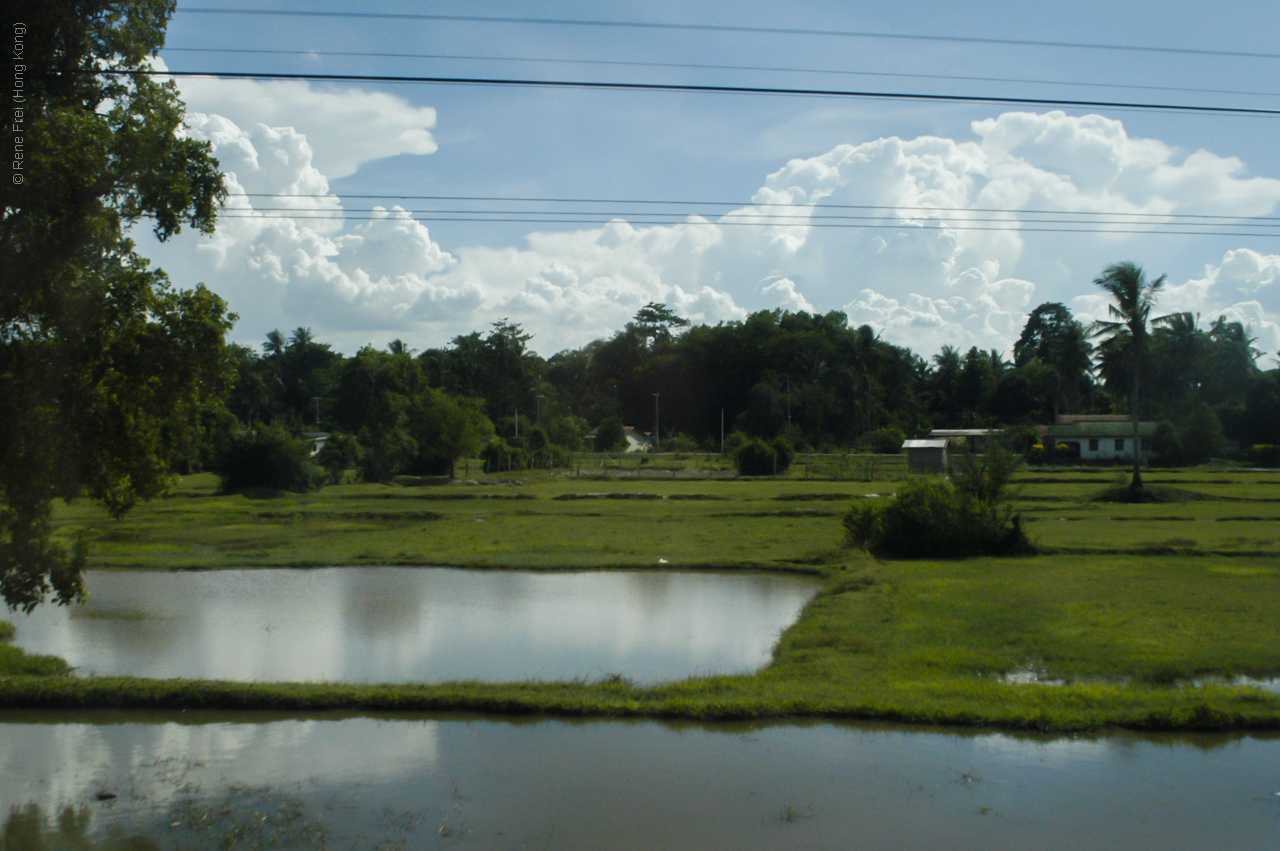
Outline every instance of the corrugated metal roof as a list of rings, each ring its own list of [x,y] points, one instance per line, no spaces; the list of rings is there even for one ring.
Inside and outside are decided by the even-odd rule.
[[[1131,438],[1133,434],[1133,421],[1112,422],[1098,422],[1081,422],[1049,426],[1046,434],[1053,438]],[[1159,425],[1153,422],[1144,422],[1139,424],[1139,435],[1143,437],[1153,437]]]
[[[948,441],[944,439],[912,439],[904,441],[901,448],[908,449],[944,449],[948,446]]]

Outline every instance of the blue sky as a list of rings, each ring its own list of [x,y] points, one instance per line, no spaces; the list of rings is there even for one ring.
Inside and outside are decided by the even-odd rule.
[[[139,242],[182,286],[204,280],[242,314],[233,337],[256,346],[269,329],[305,326],[346,352],[399,337],[422,349],[507,317],[536,334],[531,344],[545,355],[612,333],[647,301],[662,301],[700,322],[727,321],[761,308],[840,310],[927,357],[946,344],[1010,350],[1028,312],[1044,301],[1064,301],[1086,320],[1104,308],[1090,281],[1109,263],[1129,259],[1170,280],[1163,308],[1245,320],[1266,352],[1280,350],[1280,117],[842,98],[379,83],[268,82],[180,79],[192,134],[212,141],[233,190],[257,193],[233,200],[215,238],[184,235],[165,246]],[[380,2],[359,11],[857,32],[966,39],[1107,44],[1145,49],[1111,50],[940,40],[631,27],[204,13],[194,10],[246,8],[244,1],[200,0],[179,4],[161,60],[168,69],[582,80],[912,92],[1280,109],[1280,19],[1271,3],[729,3]],[[645,200],[647,205],[361,198],[359,194]],[[476,222],[475,210],[559,211],[576,223]],[[276,0],[252,8],[349,12],[344,4]],[[821,216],[870,214],[878,227],[815,227]],[[1138,236],[1099,223],[1125,221],[1196,234]],[[297,216],[348,214],[350,219],[281,218],[271,207],[292,208]],[[760,212],[797,215],[783,226],[760,224]],[[428,55],[436,58],[337,56],[337,52]],[[209,50],[314,52],[291,55]]]

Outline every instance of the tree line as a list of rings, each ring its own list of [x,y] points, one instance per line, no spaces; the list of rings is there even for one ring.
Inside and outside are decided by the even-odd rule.
[[[902,440],[938,428],[1005,427],[1034,439],[1032,427],[1063,413],[1129,413],[1135,376],[1142,372],[1141,419],[1164,422],[1157,450],[1172,463],[1204,460],[1230,440],[1241,446],[1280,443],[1280,384],[1277,371],[1258,368],[1259,353],[1243,325],[1220,316],[1206,324],[1187,312],[1143,319],[1150,332],[1135,337],[1124,322],[1081,323],[1063,303],[1045,303],[1032,310],[1012,353],[947,346],[929,360],[882,339],[870,326],[851,327],[844,313],[760,311],[740,321],[694,326],[663,304],[650,303],[614,335],[545,358],[528,347],[532,336],[507,319],[421,352],[400,340],[345,357],[301,327],[288,336],[273,330],[259,349],[229,346],[235,377],[229,398],[212,418],[202,453],[189,461],[215,470],[236,438],[270,427],[296,435],[315,430],[334,434],[320,459],[336,470],[350,464],[367,480],[384,480],[400,473],[450,474],[457,457],[481,455],[507,465],[556,464],[578,449],[616,449],[623,425],[656,435],[660,449],[720,451],[749,439],[780,440],[805,451],[896,451]]]

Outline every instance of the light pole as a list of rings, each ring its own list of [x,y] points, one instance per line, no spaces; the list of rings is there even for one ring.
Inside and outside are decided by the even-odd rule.
[[[654,434],[655,448],[655,452],[660,451],[660,429],[659,406],[659,402],[660,394],[655,393],[653,394],[655,401],[655,429]]]
[[[319,432],[321,422],[320,417],[320,402],[322,397],[318,396],[313,396],[312,398],[315,404],[316,428]]]
[[[541,426],[541,406],[544,396],[540,395],[536,395],[537,415],[537,424]]]

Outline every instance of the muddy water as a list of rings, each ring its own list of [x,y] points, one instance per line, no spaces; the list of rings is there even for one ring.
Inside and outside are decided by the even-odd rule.
[[[0,812],[12,849],[33,849],[60,831],[98,841],[92,847],[217,848],[249,835],[262,846],[306,848],[761,849],[1162,849],[1274,849],[1280,833],[1280,739],[1226,736],[1041,738],[986,732],[941,733],[892,727],[825,724],[678,726],[654,723],[477,720],[462,718],[281,718],[235,716],[37,715],[0,713]]]
[[[30,651],[60,655],[85,674],[275,681],[432,682],[471,678],[484,681],[594,679],[617,673],[644,684],[702,674],[750,672],[766,663],[776,639],[820,586],[811,580],[758,574],[615,572],[545,573],[373,567],[305,570],[229,570],[204,572],[88,571],[89,604],[80,608],[40,607],[31,616],[9,615],[17,627],[16,644]]]

